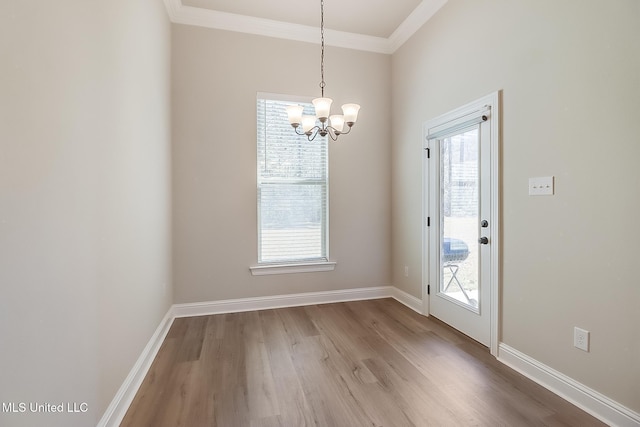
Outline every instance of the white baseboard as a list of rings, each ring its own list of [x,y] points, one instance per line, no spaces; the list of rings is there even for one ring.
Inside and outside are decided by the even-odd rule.
[[[379,287],[357,288],[353,289],[319,292],[314,292],[272,296],[224,300],[194,303],[174,304],[173,311],[175,317],[185,317],[227,313],[250,311],[319,304],[384,298],[393,297],[392,286],[381,286]]]
[[[274,296],[225,300],[196,303],[174,304],[166,314],[132,369],[96,427],[116,427],[120,424],[144,379],[168,332],[174,318],[259,310],[308,305],[362,300],[386,298],[392,297],[411,308],[410,304],[416,305],[411,296],[390,286],[373,287],[321,292],[314,292]]]
[[[197,303],[175,304],[170,308],[98,424],[98,427],[116,427],[122,421],[130,404],[135,396],[175,318],[259,310],[298,306],[384,298],[393,298],[418,313],[422,313],[423,307],[422,300],[392,286],[374,287],[251,298],[235,299]],[[628,427],[640,427],[640,415],[599,393],[501,342],[498,353],[498,360],[524,375],[611,426]]]
[[[611,426],[626,427],[640,427],[640,414],[630,409],[625,407],[592,389],[549,367],[501,342],[499,346],[498,360],[580,408]]]
[[[144,349],[141,354],[99,422],[96,427],[115,427],[119,426],[144,379],[162,344],[169,330],[174,318],[171,307],[160,323],[158,327]]]
[[[423,314],[423,302],[421,299],[407,293],[395,287],[391,287],[391,296],[399,302],[410,308],[419,314]]]

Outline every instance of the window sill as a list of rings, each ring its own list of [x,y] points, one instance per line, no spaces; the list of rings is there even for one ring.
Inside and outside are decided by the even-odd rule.
[[[334,261],[323,261],[321,262],[295,263],[287,264],[268,264],[253,266],[250,267],[251,274],[254,276],[263,275],[286,274],[301,273],[316,272],[333,271],[337,263]]]

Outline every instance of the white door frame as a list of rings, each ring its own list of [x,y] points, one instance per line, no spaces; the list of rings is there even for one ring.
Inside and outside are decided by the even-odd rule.
[[[490,177],[490,185],[491,201],[489,221],[492,225],[489,230],[491,258],[490,265],[490,353],[497,358],[499,341],[500,303],[500,268],[501,262],[500,239],[500,231],[501,227],[500,216],[501,201],[500,196],[500,114],[500,97],[501,93],[497,91],[445,114],[424,123],[423,130],[423,141],[421,149],[423,150],[422,183],[423,210],[422,243],[422,264],[423,314],[429,316],[429,307],[430,297],[426,291],[429,284],[429,261],[430,257],[429,238],[430,228],[428,224],[430,196],[428,183],[429,175],[429,165],[427,156],[428,142],[427,136],[433,129],[440,128],[486,106],[490,108]]]

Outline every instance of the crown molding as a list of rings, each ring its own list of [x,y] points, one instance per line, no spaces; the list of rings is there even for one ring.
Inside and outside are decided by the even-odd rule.
[[[391,54],[399,48],[433,16],[448,0],[431,0],[427,1],[423,0],[414,10],[397,28],[388,39],[390,46]]]
[[[171,22],[175,23],[251,34],[319,44],[318,35],[318,28],[309,26],[230,13],[182,5],[182,0],[164,0],[165,6]],[[378,37],[355,33],[325,29],[325,45],[353,49],[386,54],[392,54],[405,42],[445,4],[447,0],[423,0],[420,4],[394,32],[389,38]]]

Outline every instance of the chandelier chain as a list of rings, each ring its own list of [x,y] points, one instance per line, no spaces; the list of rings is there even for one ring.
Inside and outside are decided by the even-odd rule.
[[[323,99],[324,97],[324,89],[326,84],[324,78],[324,50],[325,46],[324,39],[324,0],[321,0],[321,57],[321,79],[320,86]]]
[[[317,98],[313,100],[316,115],[303,115],[304,111],[304,107],[300,105],[292,105],[287,108],[288,119],[296,134],[301,135],[306,135],[309,141],[314,140],[316,136],[326,137],[328,135],[332,140],[336,141],[340,135],[344,135],[349,134],[356,121],[360,105],[356,104],[346,104],[342,105],[343,115],[330,115],[331,105],[333,101],[329,98],[325,98],[324,90],[326,85],[324,72],[325,52],[324,4],[324,0],[320,0],[321,13],[320,17],[321,49],[321,58],[320,62],[321,74],[321,80],[319,85],[322,92],[321,98]]]

